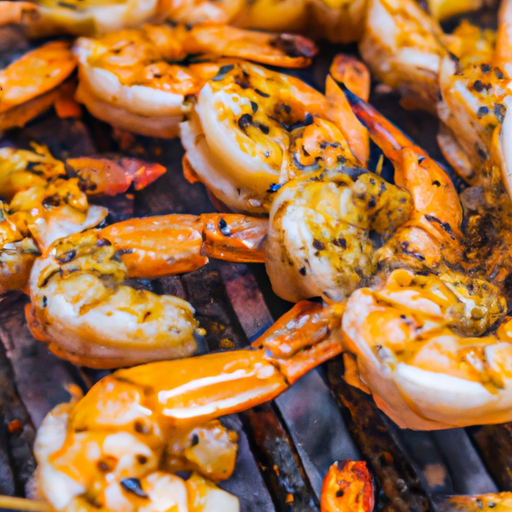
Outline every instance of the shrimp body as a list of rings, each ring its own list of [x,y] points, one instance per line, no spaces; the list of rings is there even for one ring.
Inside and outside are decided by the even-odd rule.
[[[211,422],[204,426],[177,431],[169,428],[161,428],[157,422],[137,413],[136,408],[123,404],[116,405],[117,410],[139,427],[122,429],[123,425],[99,425],[90,432],[77,432],[72,416],[78,412],[72,404],[61,404],[48,414],[40,427],[34,448],[38,461],[36,480],[40,494],[48,500],[56,510],[147,510],[151,511],[168,510],[183,512],[218,510],[229,512],[239,512],[239,506],[237,498],[217,487],[212,480],[218,470],[222,479],[228,477],[233,470],[237,446],[237,434],[226,429],[218,422]],[[183,462],[175,469],[184,471],[191,470],[189,466],[199,466],[206,478],[195,470],[187,481],[169,471],[173,469],[173,456]],[[125,385],[128,397],[138,399],[140,408],[140,392]],[[164,457],[163,450],[167,445],[169,449]]]
[[[96,0],[71,0],[65,3],[54,0],[38,0],[36,4],[38,15],[23,19],[22,24],[28,37],[43,37],[62,33],[80,36],[86,36],[111,32],[125,28],[136,27],[145,22],[163,18],[158,15],[158,0],[118,0],[114,1]]]
[[[207,214],[200,216],[172,215],[128,220],[100,230],[91,230],[58,240],[34,264],[29,283],[31,303],[27,308],[27,319],[35,338],[49,343],[49,348],[59,356],[78,364],[99,368],[112,368],[153,361],[189,356],[197,350],[196,340],[201,334],[192,306],[183,299],[167,295],[159,296],[146,290],[137,290],[125,283],[128,278],[151,278],[195,270],[208,263],[208,256],[232,261],[261,262],[265,258],[261,245],[267,229],[267,222],[261,219],[244,218],[238,215]]]
[[[435,113],[439,94],[438,74],[440,61],[446,52],[441,42],[442,31],[436,21],[430,17],[412,0],[369,0],[363,36],[359,44],[359,49],[363,59],[369,67],[373,75],[390,86],[400,91],[407,106],[417,108],[419,107]]]
[[[381,286],[357,290],[349,299],[342,323],[347,350],[356,355],[360,377],[374,395],[377,405],[402,427],[430,430],[509,421],[512,397],[510,390],[512,379],[510,364],[512,360],[512,346],[510,342],[510,322],[506,320],[494,334],[482,336],[506,311],[505,299],[499,295],[496,288],[488,282],[455,274],[420,276],[406,270],[395,270]]]
[[[330,301],[341,301],[353,292],[361,280],[374,274],[376,270],[376,250],[386,237],[407,221],[412,211],[411,195],[405,190],[388,183],[377,175],[356,167],[346,167],[338,171],[316,172],[290,182],[278,192],[270,212],[269,231],[266,249],[266,268],[275,292],[285,300],[294,301],[319,295]]]
[[[158,296],[146,290],[138,290],[122,284],[128,277],[126,266],[115,258],[115,247],[107,240],[102,238],[98,232],[90,231],[58,241],[46,255],[37,260],[32,270],[29,283],[31,303],[27,311],[31,328],[36,338],[49,341],[51,350],[73,361],[90,366],[105,368],[134,364],[150,360],[182,357],[193,354],[197,347],[195,337],[199,332],[193,309],[185,300],[170,296]]]
[[[181,124],[181,138],[186,150],[186,165],[191,168],[194,179],[203,181],[216,198],[233,210],[255,214],[263,214],[269,211],[270,206],[279,187],[291,179],[322,169],[337,169],[344,161],[356,161],[340,129],[328,119],[329,105],[327,98],[295,78],[267,70],[251,64],[234,63],[222,67],[222,75],[211,80],[201,89],[189,120]]]
[[[190,110],[190,102],[185,100],[197,93],[206,81],[216,76],[222,64],[214,62],[222,57],[239,57],[287,67],[299,67],[307,65],[315,52],[314,45],[298,36],[282,36],[246,31],[229,27],[204,24],[192,28],[181,25],[175,27],[146,25],[140,30],[123,30],[96,39],[80,37],[73,48],[79,59],[79,85],[76,98],[87,106],[93,115],[121,129],[143,134],[169,138],[178,135],[178,125],[186,112]],[[209,61],[186,65],[181,62],[188,56],[201,54]]]
[[[444,154],[455,167],[459,174],[472,183],[477,183],[482,180],[485,164],[491,153],[493,134],[495,129],[501,125],[506,113],[508,99],[512,90],[512,85],[509,79],[501,69],[490,65],[487,61],[482,61],[463,66],[449,57],[445,57],[442,62],[439,77],[443,102],[439,106],[439,117],[450,131],[458,146],[466,157],[466,165],[460,165],[452,154],[441,145]]]
[[[42,496],[57,510],[95,509],[108,510],[176,510],[183,512],[218,510],[239,511],[237,499],[218,489],[214,483],[229,477],[233,471],[236,452],[236,435],[226,430],[216,419],[223,415],[239,412],[276,397],[310,369],[341,351],[339,326],[343,306],[329,307],[311,303],[299,303],[248,349],[210,354],[179,361],[162,361],[115,372],[101,380],[78,402],[59,406],[48,415],[39,430],[35,444],[35,452],[39,465],[35,478]],[[193,471],[192,477],[186,481],[175,475],[175,471]]]

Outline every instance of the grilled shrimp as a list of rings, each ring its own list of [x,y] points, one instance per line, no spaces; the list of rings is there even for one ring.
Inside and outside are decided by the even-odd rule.
[[[181,139],[186,151],[184,166],[190,180],[201,180],[216,198],[234,211],[261,215],[268,212],[277,190],[287,181],[318,170],[337,169],[346,162],[357,162],[341,130],[337,111],[331,109],[328,98],[295,78],[246,63],[232,63],[221,68],[221,73],[202,87],[188,120],[180,125]]]
[[[340,352],[339,326],[342,306],[326,307],[311,303],[300,303],[285,315],[248,349],[205,355],[180,361],[165,361],[117,371],[101,380],[79,402],[57,406],[45,419],[36,437],[35,450],[38,466],[35,479],[41,495],[55,510],[97,509],[114,511],[123,510],[175,510],[182,512],[214,510],[221,511],[239,511],[237,499],[218,489],[213,483],[229,477],[233,470],[236,450],[236,436],[221,426],[217,420],[222,415],[236,413],[276,397],[310,369]],[[174,471],[192,471],[192,477],[184,482]]]
[[[227,22],[241,27],[280,32],[282,31],[298,33],[320,39],[327,39],[332,42],[346,44],[358,41],[361,37],[368,1],[364,0],[282,0],[278,2],[271,0],[196,0],[192,2],[184,0],[168,0],[170,7],[164,7],[170,19],[191,23],[203,21]],[[480,8],[484,5],[484,0],[426,0],[428,11],[437,19],[444,19],[461,13]]]
[[[191,28],[185,25],[169,26],[159,26],[145,25],[141,30],[125,30],[113,33],[100,38],[79,38],[74,48],[79,60],[79,85],[76,97],[95,116],[121,129],[142,134],[169,138],[178,135],[178,125],[186,112],[190,110],[190,100],[209,79],[220,79],[223,75],[223,65],[218,61],[222,57],[245,58],[268,64],[290,67],[307,66],[316,51],[312,43],[299,36],[266,34],[259,32],[251,32],[221,25],[203,24]],[[198,62],[187,65],[182,61],[190,56],[201,56]]]
[[[55,240],[97,226],[108,214],[106,208],[89,204],[88,195],[106,193],[112,195],[126,191],[132,181],[136,181],[136,188],[142,188],[166,171],[159,164],[148,164],[137,159],[123,158],[119,163],[104,159],[93,158],[68,160],[66,164],[79,174],[73,178],[67,175],[64,162],[54,158],[46,147],[33,143],[33,151],[10,148],[0,148],[0,196],[8,201],[2,208],[0,255],[1,276],[0,281],[0,293],[27,286],[29,272],[35,258]]]
[[[441,42],[443,33],[437,22],[422,10],[414,0],[368,0],[368,9],[362,37],[359,47],[362,58],[369,67],[373,75],[401,93],[406,106],[423,109],[435,113],[439,95],[438,75],[440,60],[447,53]]]
[[[112,225],[101,230],[92,230],[58,240],[33,265],[29,283],[31,304],[27,305],[27,320],[35,338],[49,343],[49,349],[57,355],[78,364],[96,368],[112,368],[137,364],[145,362],[189,356],[197,350],[196,338],[201,333],[191,304],[179,298],[167,295],[159,296],[146,290],[137,290],[125,283],[128,278],[151,278],[190,271],[203,266],[208,260],[207,255],[232,261],[261,262],[264,256],[261,246],[267,227],[267,221],[235,215],[206,214],[201,216],[172,215],[135,219]]]
[[[60,41],[56,41],[45,44],[38,48],[27,53],[0,71],[0,132],[16,126],[23,126],[29,121],[53,105],[63,93],[64,83],[76,67],[76,60],[67,43]]]
[[[395,166],[395,185],[387,183],[377,175],[347,164],[335,171],[318,172],[290,182],[281,188],[277,193],[270,212],[269,231],[266,249],[266,266],[274,291],[283,298],[293,301],[320,295],[327,301],[337,301],[347,297],[354,291],[362,279],[368,279],[376,273],[399,267],[408,267],[419,271],[436,270],[461,263],[463,254],[461,244],[462,209],[455,188],[444,170],[409,140],[387,120],[368,105],[348,91],[347,96],[359,118],[369,131],[370,135]]]
[[[506,301],[489,282],[455,273],[421,276],[404,269],[394,271],[380,287],[358,289],[348,300],[342,322],[342,326],[347,350],[356,356],[359,375],[363,383],[372,392],[378,406],[402,427],[417,429],[435,429],[459,427],[476,424],[499,423],[509,421],[511,416],[510,365],[512,360],[511,329],[510,319],[503,318],[506,311]],[[494,334],[483,335],[501,317],[502,322]]]
[[[15,23],[21,24],[26,34],[30,37],[44,37],[59,34],[65,34],[89,36],[97,34],[102,34],[126,28],[135,28],[146,22],[153,21],[162,21],[166,18],[159,10],[159,0],[118,0],[114,1],[94,0],[71,0],[67,2],[61,2],[57,0],[38,0],[34,3],[22,2],[0,1],[0,24]]]
[[[407,221],[411,214],[413,206],[410,194],[405,190],[388,183],[375,174],[356,167],[348,167],[337,171],[317,172],[286,184],[278,193],[270,211],[269,228],[266,253],[266,268],[275,293],[286,300],[295,302],[304,298],[320,296],[329,301],[341,301],[350,295],[362,279],[371,277],[375,272],[377,262],[375,252],[379,244],[377,237],[392,233]]]

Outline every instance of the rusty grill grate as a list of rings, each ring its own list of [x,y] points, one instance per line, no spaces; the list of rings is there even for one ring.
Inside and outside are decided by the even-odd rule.
[[[335,459],[366,459],[375,474],[378,487],[378,509],[392,511],[449,511],[448,495],[512,490],[512,425],[500,425],[429,433],[400,430],[378,411],[371,398],[344,383],[342,359],[337,359],[310,373],[277,400],[224,420],[240,434],[240,447],[235,475],[222,486],[239,497],[243,512],[317,511],[322,477]],[[5,298],[0,307],[0,494],[23,496],[35,465],[31,450],[35,429],[53,406],[69,398],[63,386],[73,383],[85,390],[105,373],[77,368],[51,355],[44,345],[31,338],[24,319],[25,298],[17,295]],[[263,332],[288,307],[272,295],[263,267],[211,261],[209,265],[191,274],[141,283],[157,293],[172,293],[186,298],[196,307],[199,322],[207,329],[207,350],[242,347]],[[146,190],[109,200],[113,221],[129,217],[176,212],[197,213],[215,211],[201,185],[189,185],[181,175],[182,150],[179,141],[157,141],[138,137],[130,152],[168,166],[168,173]],[[55,155],[82,155],[119,149],[108,127],[87,116],[79,121],[59,120],[50,113],[0,141],[0,145],[14,144],[23,148],[32,140],[47,144]],[[399,124],[436,158],[441,158],[435,143],[436,121],[425,114],[404,112],[398,107],[397,96],[383,94],[372,97],[373,104]],[[0,30],[0,59],[9,57],[25,44],[13,29]],[[313,69],[306,72],[311,77],[323,77],[334,50],[329,48]]]

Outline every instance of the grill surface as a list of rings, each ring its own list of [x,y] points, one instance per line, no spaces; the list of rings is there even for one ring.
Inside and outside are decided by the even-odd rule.
[[[235,475],[222,486],[240,498],[243,512],[317,511],[322,479],[331,463],[338,459],[366,459],[373,470],[378,487],[378,509],[392,511],[450,511],[447,495],[512,490],[512,425],[489,426],[429,433],[400,430],[376,408],[371,398],[344,383],[342,359],[337,359],[310,373],[274,402],[223,420],[240,434],[240,447]],[[35,465],[31,450],[35,430],[51,407],[69,398],[64,386],[77,383],[84,391],[106,373],[78,368],[51,355],[43,343],[35,341],[28,332],[23,310],[27,298],[13,294],[0,304],[0,494],[25,496],[27,483]],[[141,285],[159,293],[171,293],[186,298],[196,308],[199,321],[207,331],[205,350],[242,347],[259,335],[290,306],[272,295],[263,266],[250,266],[212,261],[208,266],[184,276],[142,281]],[[182,149],[179,142],[138,138],[129,152],[161,163],[168,168],[167,174],[145,190],[105,201],[112,211],[111,220],[173,212],[199,213],[214,211],[203,187],[186,183],[181,172]],[[109,127],[86,115],[79,121],[60,120],[48,113],[24,129],[10,133],[0,144],[27,147],[32,140],[48,145],[55,156],[74,156],[119,150]],[[400,110],[397,96],[382,93],[371,98],[374,105],[398,124],[437,159],[443,160],[435,143],[437,120],[425,114]],[[0,63],[11,60],[27,44],[15,30],[8,28],[0,31]],[[312,70],[300,75],[321,84],[335,49],[326,48]],[[10,432],[8,426],[14,419],[24,424],[20,430]]]

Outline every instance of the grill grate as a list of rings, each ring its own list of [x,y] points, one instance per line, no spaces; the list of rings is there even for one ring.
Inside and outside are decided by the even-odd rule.
[[[343,365],[339,358],[310,373],[275,401],[223,420],[240,434],[240,447],[235,475],[222,486],[240,497],[243,512],[288,512],[317,511],[322,478],[330,464],[337,459],[362,457],[369,462],[378,483],[378,508],[387,511],[450,511],[446,495],[512,490],[512,429],[510,425],[478,427],[431,433],[402,431],[380,413],[368,396],[342,381]],[[0,302],[0,493],[23,496],[35,464],[31,450],[36,428],[53,405],[69,399],[64,387],[75,383],[85,390],[106,373],[77,368],[51,355],[44,345],[30,337],[24,318],[25,297],[14,295]],[[209,265],[191,274],[141,283],[157,293],[177,294],[190,301],[196,309],[199,321],[207,331],[205,350],[242,347],[262,333],[288,307],[272,295],[262,266],[248,266],[212,261]],[[187,184],[181,173],[182,149],[178,141],[157,141],[138,137],[130,150],[137,155],[165,164],[169,170],[157,183],[136,194],[110,199],[107,204],[113,209],[112,220],[171,212],[198,213],[214,210],[202,186]],[[31,140],[47,144],[55,155],[75,156],[118,149],[108,127],[86,115],[82,121],[59,120],[49,113],[24,129],[10,133],[8,139],[0,139],[0,145],[12,144],[25,148]],[[388,94],[374,97],[372,101],[381,111],[403,127],[435,157],[441,159],[434,141],[437,125],[434,119],[423,113],[404,113],[397,105],[397,97]],[[318,62],[315,75],[321,75],[334,51],[329,49]],[[14,39],[13,29],[0,29],[0,42]]]

